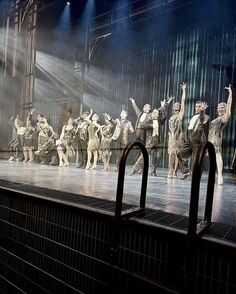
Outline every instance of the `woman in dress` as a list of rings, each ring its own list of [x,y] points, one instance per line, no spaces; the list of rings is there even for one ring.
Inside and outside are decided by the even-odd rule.
[[[169,119],[168,126],[169,124],[168,141],[168,145],[169,165],[168,178],[177,178],[177,171],[179,163],[178,159],[177,154],[180,148],[183,143],[184,137],[182,123],[183,125],[183,119],[185,110],[186,88],[186,83],[181,84],[182,95],[180,104],[179,102],[174,103],[173,110],[173,114]]]
[[[217,109],[218,117],[210,122],[208,140],[209,141],[214,145],[216,154],[217,176],[217,182],[218,186],[223,184],[223,179],[222,172],[223,168],[222,151],[222,132],[229,120],[231,115],[232,96],[232,92],[231,85],[228,86],[230,87],[226,87],[224,88],[228,90],[228,96],[227,103],[223,102],[219,103],[217,107]]]
[[[62,128],[62,130],[58,144],[57,150],[59,158],[59,166],[62,167],[64,166],[65,167],[69,166],[69,159],[73,158],[75,155],[75,153],[72,143],[75,137],[76,129],[76,127],[73,118],[69,118],[67,122]]]
[[[45,145],[48,141],[51,136],[53,136],[54,132],[52,127],[49,125],[47,117],[46,117],[42,115],[38,115],[37,120],[38,120],[37,124],[38,140],[38,147],[36,152],[34,153],[37,155],[41,152]],[[44,162],[41,162],[41,164],[44,164]]]
[[[30,163],[33,162],[34,158],[33,150],[36,148],[37,142],[37,137],[36,126],[32,118],[32,117],[34,110],[33,108],[29,113],[27,117],[26,123],[26,127],[24,143],[23,150],[24,157],[24,161],[22,162],[26,162]]]
[[[92,116],[91,120],[89,119],[87,119],[88,125],[89,123],[88,132],[88,137],[89,135],[87,150],[87,161],[86,168],[84,169],[88,170],[91,167],[91,169],[96,169],[98,157],[98,152],[100,144],[98,133],[100,131],[101,127],[98,123],[99,118],[98,114],[94,113]],[[93,165],[91,164],[92,154],[94,158],[94,160]]]
[[[101,160],[103,161],[104,165],[104,171],[108,171],[109,169],[109,165],[111,154],[111,141],[113,125],[112,124],[106,117],[104,114],[105,121],[105,125],[101,128],[100,134],[101,132],[101,144],[99,152]]]

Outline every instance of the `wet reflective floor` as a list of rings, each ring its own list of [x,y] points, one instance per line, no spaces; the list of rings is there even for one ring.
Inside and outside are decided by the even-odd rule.
[[[88,170],[80,169],[73,165],[67,167],[63,167],[42,165],[34,163],[30,164],[19,162],[9,162],[6,160],[0,160],[0,179],[29,185],[72,193],[85,196],[90,196],[110,200],[115,200],[116,196],[117,182],[118,174],[115,170],[115,166],[111,166],[110,171],[104,171],[102,165],[98,165],[97,170]],[[189,212],[189,204],[191,185],[191,176],[183,181],[179,179],[167,179],[167,169],[158,169],[157,178],[149,175],[147,189],[146,206],[181,215],[187,216]],[[232,225],[236,226],[236,174],[224,174],[224,184],[220,186],[215,185],[212,220],[215,222]],[[127,166],[126,170],[124,190],[124,202],[131,204],[138,204],[140,195],[142,176],[138,175],[130,176],[131,166]],[[204,211],[207,183],[207,174],[203,173],[200,189],[199,217],[202,217]]]

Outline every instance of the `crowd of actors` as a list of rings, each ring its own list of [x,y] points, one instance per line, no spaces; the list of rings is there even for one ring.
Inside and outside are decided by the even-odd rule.
[[[160,161],[163,145],[162,129],[168,115],[168,108],[174,98],[175,97],[171,96],[161,102],[160,107],[152,109],[150,104],[145,104],[142,110],[140,110],[133,97],[129,98],[137,117],[135,126],[127,119],[128,113],[124,110],[121,111],[119,118],[114,118],[108,113],[103,114],[103,124],[99,124],[99,115],[91,110],[88,112],[84,112],[76,119],[70,118],[62,128],[60,136],[54,131],[46,116],[39,114],[36,120],[33,117],[34,109],[28,112],[26,122],[22,121],[18,115],[11,120],[13,124],[13,140],[9,143],[11,154],[9,161],[20,160],[29,163],[36,161],[42,164],[58,165],[60,167],[68,167],[71,161],[76,158],[78,168],[92,169],[96,169],[98,160],[101,159],[104,165],[104,170],[108,172],[112,150],[114,149],[116,158],[117,170],[122,152],[129,142],[130,134],[135,133],[136,139],[145,145],[149,153],[153,152],[151,172],[152,177],[157,175],[157,168]],[[232,94],[231,85],[225,88],[228,92],[228,98],[226,103],[222,102],[218,104],[217,109],[218,116],[212,121],[205,112],[208,107],[207,103],[200,101],[195,102],[195,112],[188,124],[186,133],[183,129],[183,121],[185,112],[186,90],[187,85],[184,82],[181,86],[181,97],[180,102],[173,103],[173,114],[169,117],[168,124],[168,156],[169,154],[168,178],[177,178],[177,171],[179,168],[182,172],[181,180],[187,178],[190,174],[189,163],[189,159],[191,155],[195,156],[198,148],[200,144],[208,140],[214,145],[216,153],[217,171],[217,183],[222,186],[223,182],[222,171],[223,169],[222,152],[222,131],[227,124],[231,116]],[[132,170],[131,175],[141,173],[143,168],[143,157],[141,154],[134,164]]]

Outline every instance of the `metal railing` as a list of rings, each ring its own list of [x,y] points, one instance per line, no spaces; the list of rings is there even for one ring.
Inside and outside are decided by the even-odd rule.
[[[186,252],[185,269],[184,271],[186,284],[185,287],[185,292],[190,294],[192,288],[193,260],[196,253],[197,245],[197,241],[199,237],[206,233],[211,224],[212,210],[214,191],[215,180],[216,166],[216,161],[215,150],[213,144],[209,142],[206,142],[201,145],[197,151],[193,167],[192,176],[191,193],[190,197],[189,216],[189,220],[187,233],[186,248]],[[210,163],[208,175],[208,180],[206,196],[205,208],[203,220],[198,224],[198,215],[199,197],[200,185],[202,173],[202,164],[207,152],[208,152],[209,162]]]

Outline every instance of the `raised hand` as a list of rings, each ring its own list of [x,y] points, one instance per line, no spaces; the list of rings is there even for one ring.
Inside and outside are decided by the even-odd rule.
[[[103,115],[105,119],[109,120],[110,121],[111,120],[111,116],[107,113],[104,113]]]
[[[206,102],[202,102],[201,109],[202,110],[204,110],[208,108],[208,104]]]
[[[188,83],[183,82],[180,86],[183,91],[186,90],[187,84]]]
[[[160,103],[161,107],[164,107],[165,106],[166,100],[161,100]]]
[[[168,97],[166,102],[169,104],[175,97],[172,95]]]
[[[231,84],[229,84],[229,86],[224,88],[227,90],[228,90],[229,93],[233,93],[232,92]]]
[[[134,97],[129,97],[129,100],[132,102],[130,103],[135,103],[135,101]]]

